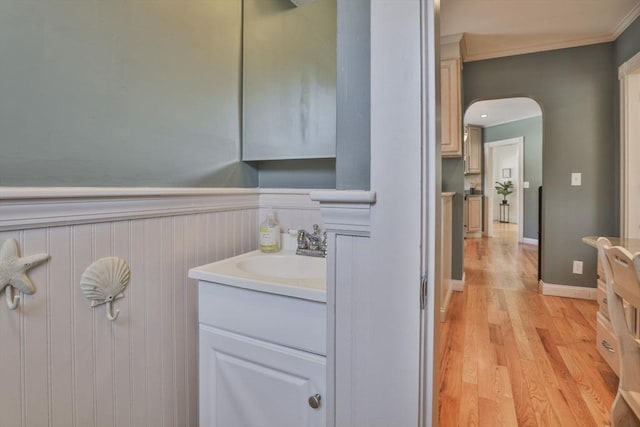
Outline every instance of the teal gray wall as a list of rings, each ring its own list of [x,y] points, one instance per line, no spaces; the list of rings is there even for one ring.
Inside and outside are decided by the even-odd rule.
[[[613,190],[617,184],[617,166],[614,161],[614,129],[616,125],[612,108],[615,88],[613,78],[614,51],[613,42],[589,46],[465,63],[463,77],[465,108],[476,100],[529,95],[542,105],[544,129],[543,172],[544,189],[543,208],[543,280],[548,283],[594,287],[596,282],[596,259],[594,250],[581,242],[582,237],[588,235],[614,235],[617,231],[617,219],[611,207],[618,203]],[[572,260],[584,260],[584,275],[572,274]],[[571,172],[582,172],[582,187],[571,187],[570,182]]]
[[[462,280],[464,267],[463,263],[464,253],[464,222],[463,218],[464,208],[464,164],[460,158],[442,159],[441,168],[442,192],[454,192],[456,193],[452,201],[452,279],[457,280]]]
[[[359,189],[370,190],[370,0],[337,0],[337,92],[336,157],[335,161],[326,159],[314,160],[264,161],[259,163],[259,182],[261,187],[292,187],[299,186],[317,188],[336,188],[342,190]]]
[[[524,192],[523,201],[524,206],[523,215],[524,224],[523,234],[525,238],[538,239],[538,188],[542,183],[542,133],[543,125],[541,116],[539,116],[495,126],[483,128],[483,142],[485,143],[524,136],[524,154],[523,158],[524,168],[523,180],[529,182],[529,189],[519,189]]]
[[[255,168],[240,162],[240,136],[241,33],[242,3],[236,0],[188,2],[182,0],[105,2],[44,0],[35,2],[9,1],[0,4],[0,130],[0,186],[257,186],[258,177]]]
[[[332,189],[336,189],[336,176],[335,169],[336,163],[335,159],[310,159],[308,160],[292,160],[270,161],[259,162],[259,186],[262,188],[301,188]]]
[[[637,18],[618,38],[615,42],[614,46],[616,66],[620,65],[628,60],[640,51],[640,18]],[[617,72],[615,77],[617,80]]]
[[[338,65],[337,98],[337,139],[336,180],[337,188],[341,190],[359,189],[370,190],[370,20],[371,5],[369,0],[338,0],[338,30],[337,59]]]

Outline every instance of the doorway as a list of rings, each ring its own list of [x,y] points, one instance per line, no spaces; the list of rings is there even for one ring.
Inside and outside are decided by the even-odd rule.
[[[513,97],[507,98],[477,101],[470,105],[464,115],[464,126],[480,127],[482,131],[482,142],[483,168],[480,174],[465,175],[465,193],[470,192],[472,186],[482,188],[483,204],[483,237],[490,238],[495,237],[494,227],[501,226],[501,230],[517,228],[517,242],[537,246],[539,242],[539,188],[542,184],[542,109],[536,101],[527,97]],[[496,187],[508,183],[512,184],[507,194],[499,195]]]
[[[486,198],[485,227],[484,234],[488,237],[494,237],[494,227],[498,226],[504,239],[505,235],[504,231],[515,228],[518,242],[524,242],[524,226],[523,221],[524,213],[523,199],[524,189],[524,137],[519,137],[484,143],[484,150],[485,166],[484,193]],[[508,183],[512,183],[511,194],[499,195],[494,190],[500,185],[504,186]],[[533,238],[528,243],[538,243]]]

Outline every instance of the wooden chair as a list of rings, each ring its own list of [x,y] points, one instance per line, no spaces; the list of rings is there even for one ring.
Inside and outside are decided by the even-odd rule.
[[[631,426],[640,426],[640,348],[635,334],[637,317],[633,309],[633,316],[626,316],[625,311],[625,302],[635,309],[640,308],[640,253],[632,254],[622,247],[612,247],[610,241],[605,238],[599,238],[597,243],[598,247],[598,255],[604,271],[607,285],[607,295],[609,311],[609,315],[613,329],[618,341],[618,355],[620,363],[620,373],[618,391],[611,409],[612,427]]]

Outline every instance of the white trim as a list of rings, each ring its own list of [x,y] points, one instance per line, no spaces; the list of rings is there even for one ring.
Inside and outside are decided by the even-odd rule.
[[[554,50],[577,47],[610,42],[615,41],[616,37],[611,34],[605,34],[596,36],[565,40],[527,46],[521,46],[508,49],[481,52],[474,54],[469,54],[465,43],[461,43],[462,51],[463,61],[468,62],[512,56]]]
[[[488,198],[487,221],[487,229],[485,233],[488,237],[493,237],[493,207],[494,193],[493,180],[487,179],[488,175],[492,174],[493,149],[500,146],[517,145],[518,149],[518,195],[517,199],[518,205],[518,242],[524,242],[524,187],[524,137],[518,137],[484,143],[485,173],[485,180],[484,195]]]
[[[640,129],[635,118],[640,107],[635,96],[629,96],[629,92],[637,91],[640,84],[638,74],[640,70],[640,53],[637,54],[620,66],[618,72],[620,83],[620,185],[620,235],[624,237],[635,237],[637,232],[636,228],[633,223],[637,220],[631,217],[640,210],[640,200],[631,193],[632,185],[636,180],[634,159],[638,149],[631,145],[631,141],[635,140],[638,136]]]
[[[442,307],[440,309],[440,319],[441,323],[446,321],[446,317],[448,306],[449,303],[453,292],[452,285],[452,279],[442,279],[449,281],[449,287],[447,287],[448,291],[446,294]]]
[[[640,3],[637,3],[623,18],[616,27],[613,33],[614,39],[617,39],[635,20],[640,14]]]
[[[229,195],[236,195],[257,194],[260,190],[256,188],[178,188],[156,187],[0,187],[0,201],[7,200],[53,199],[92,198],[144,197],[159,196],[177,197],[184,196]]]
[[[461,280],[453,279],[452,278],[450,282],[451,284],[451,290],[459,292],[463,292],[465,287],[465,275],[464,272]]]
[[[534,245],[538,245],[539,244],[538,239],[528,238],[524,237],[526,238],[523,238],[523,242],[522,243]]]
[[[350,408],[354,397],[345,391],[351,389],[351,365],[355,359],[354,350],[353,324],[355,320],[351,311],[356,303],[355,299],[354,281],[358,280],[358,265],[364,254],[353,252],[353,246],[357,244],[355,239],[368,239],[371,227],[371,204],[362,203],[360,196],[354,197],[354,192],[333,191],[330,198],[325,192],[313,193],[312,198],[316,200],[327,200],[320,202],[320,209],[327,234],[327,280],[326,287],[327,317],[327,382],[326,386],[327,402],[327,426],[338,425],[335,419],[337,406],[343,409],[342,417],[350,417]],[[339,199],[357,201],[353,202],[337,203]],[[375,200],[376,194],[372,191],[369,200]],[[342,320],[338,329],[338,317]],[[340,395],[340,400],[336,402],[336,395]],[[351,197],[346,194],[337,193],[349,193]]]
[[[572,298],[590,300],[597,300],[597,288],[590,288],[575,286],[563,285],[546,283],[540,279],[539,286],[539,290],[541,294],[549,296],[555,296]]]
[[[459,43],[463,40],[464,33],[456,33],[458,34],[454,34],[440,37],[440,45],[442,45],[454,43]]]
[[[337,190],[316,190],[310,192],[311,200],[323,203],[367,204],[373,204],[376,200],[376,192],[372,191],[352,190],[343,191]]]
[[[311,200],[309,196],[310,190],[300,192],[300,191],[293,192],[283,191],[276,192],[274,191],[264,192],[260,191],[259,203],[259,207],[265,209],[272,209],[276,208],[281,209],[309,210],[318,211],[319,209],[319,203]]]
[[[193,194],[184,192],[166,193],[162,195],[140,195],[140,193],[131,193],[127,195],[118,195],[97,191],[95,195],[89,196],[57,193],[58,197],[51,197],[38,196],[34,198],[22,197],[0,199],[0,231],[37,228],[66,225],[106,222],[117,220],[125,220],[193,214],[197,213],[252,209],[258,209],[259,195],[256,190],[238,192],[228,191]]]
[[[192,214],[210,212],[267,208],[290,209],[302,211],[319,211],[319,203],[310,199],[311,189],[209,188],[146,188],[62,187],[0,187],[0,231],[103,222]],[[366,196],[375,200],[375,193]],[[362,215],[362,210],[354,211]]]

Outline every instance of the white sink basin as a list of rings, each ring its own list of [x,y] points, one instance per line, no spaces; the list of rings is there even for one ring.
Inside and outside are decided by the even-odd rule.
[[[237,267],[245,272],[256,275],[276,278],[301,280],[310,279],[324,279],[326,275],[326,265],[324,259],[303,256],[291,254],[264,254],[246,258],[237,263]]]
[[[297,255],[291,251],[283,251],[271,254],[266,254],[259,251],[253,251],[244,254],[191,269],[189,273],[189,277],[203,281],[305,299],[322,302],[326,302],[326,259]]]

